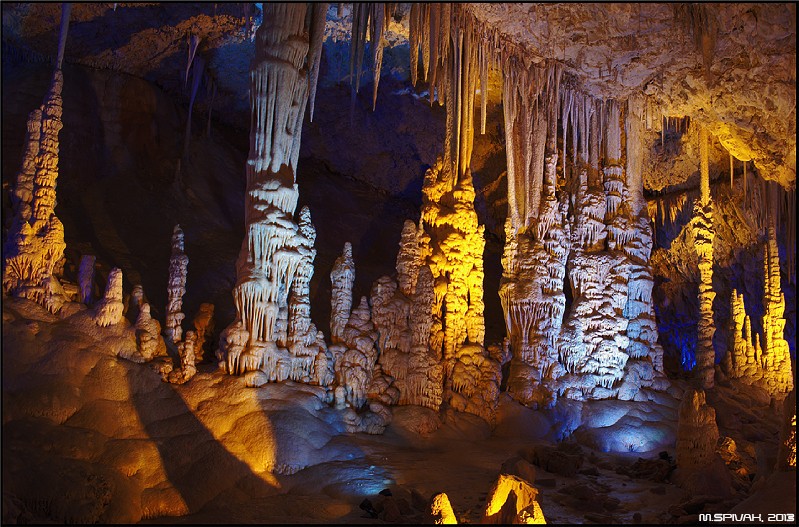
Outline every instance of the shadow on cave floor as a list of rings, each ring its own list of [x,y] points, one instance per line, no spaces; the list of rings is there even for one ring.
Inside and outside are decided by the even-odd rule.
[[[276,494],[277,490],[255,474],[248,465],[229,452],[196,417],[172,384],[162,383],[157,389],[144,393],[136,390],[136,370],[130,370],[127,375],[132,402],[147,435],[156,445],[168,480],[180,494],[189,511],[196,512],[219,495],[246,482],[247,492],[256,495]],[[152,373],[147,369],[141,368],[141,373]]]

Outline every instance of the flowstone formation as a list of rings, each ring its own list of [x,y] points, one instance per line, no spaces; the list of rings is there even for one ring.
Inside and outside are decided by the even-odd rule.
[[[308,17],[307,4],[269,4],[264,6],[264,22],[256,32],[256,51],[251,67],[251,125],[245,205],[246,234],[237,263],[237,281],[233,293],[238,318],[222,333],[218,355],[228,373],[237,374],[260,370],[269,381],[293,380],[325,383],[327,368],[319,368],[325,361],[326,346],[310,320],[309,285],[313,270],[315,232],[307,209],[301,211],[299,224],[294,217],[298,196],[296,173],[302,123],[309,94],[309,70],[314,70],[320,57],[315,53],[309,53],[309,34],[314,36],[313,47],[315,51],[324,32],[314,31],[324,20],[324,12],[314,9]]]
[[[57,60],[49,90],[41,106],[29,115],[22,165],[17,175],[16,186],[12,196],[13,218],[4,250],[3,290],[10,295],[35,301],[53,313],[57,313],[66,301],[60,282],[56,276],[58,267],[63,258],[65,247],[63,225],[55,214],[59,153],[59,133],[62,128],[62,93],[63,82],[62,63],[70,15],[70,4],[62,4],[61,26]]]
[[[781,289],[779,257],[774,226],[770,225],[767,230],[768,236],[763,248],[764,284],[763,304],[764,310],[762,321],[763,335],[753,334],[751,321],[745,310],[744,297],[734,288],[731,295],[730,340],[732,344],[722,363],[727,375],[744,383],[761,387],[773,397],[783,401],[793,388],[793,378],[789,346],[784,337],[785,317],[785,299]]]

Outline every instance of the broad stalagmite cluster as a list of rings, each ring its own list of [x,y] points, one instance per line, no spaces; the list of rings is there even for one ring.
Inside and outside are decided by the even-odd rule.
[[[779,256],[776,241],[774,225],[768,227],[768,237],[763,246],[764,284],[763,304],[764,310],[762,321],[763,335],[753,334],[751,321],[745,310],[744,297],[734,289],[731,296],[730,341],[728,352],[725,356],[722,364],[728,376],[748,384],[761,387],[774,397],[781,400],[785,398],[793,388],[793,378],[789,346],[784,337],[784,330],[786,322],[784,317],[785,301],[780,282]]]

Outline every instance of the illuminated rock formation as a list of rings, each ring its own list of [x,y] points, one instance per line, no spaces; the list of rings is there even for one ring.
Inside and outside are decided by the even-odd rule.
[[[793,377],[789,347],[784,337],[784,327],[786,322],[784,318],[785,302],[784,295],[781,290],[779,268],[779,259],[774,226],[769,226],[768,237],[763,250],[764,280],[764,314],[762,319],[763,335],[753,334],[750,319],[746,314],[743,295],[733,289],[731,297],[730,336],[727,354],[722,362],[728,376],[748,384],[761,387],[774,397],[780,400],[784,399],[793,387]]]
[[[571,234],[566,218],[568,203],[563,195],[559,199],[555,192],[557,156],[555,127],[557,122],[557,98],[560,70],[554,67],[522,69],[509,61],[504,64],[504,74],[507,81],[502,95],[505,111],[508,165],[508,207],[510,220],[506,233],[506,248],[503,260],[504,271],[499,291],[513,355],[508,388],[514,398],[533,407],[551,407],[558,397],[555,381],[566,372],[558,360],[557,342],[565,310],[564,281]]]
[[[62,98],[63,76],[61,68],[70,15],[70,3],[63,4],[57,61],[50,87],[41,107],[31,112],[28,121],[25,149],[12,200],[14,216],[4,249],[3,290],[11,295],[35,301],[53,313],[57,312],[65,302],[62,289],[54,275],[63,257],[65,248],[63,225],[55,214],[59,156],[59,133],[62,127]]]
[[[400,402],[404,404],[414,404],[438,410],[443,400],[443,381],[444,369],[439,351],[430,347],[431,331],[433,320],[429,315],[435,304],[434,278],[429,266],[425,265],[419,271],[416,283],[416,291],[412,301],[410,315],[410,327],[411,339],[404,388]]]
[[[447,494],[442,492],[433,496],[430,506],[428,514],[429,523],[436,524],[457,524],[458,522],[449,500]]]
[[[715,410],[706,403],[705,393],[701,390],[690,389],[684,395],[679,409],[676,451],[676,460],[680,468],[691,471],[704,469],[710,464],[714,455],[719,435],[715,417]]]
[[[324,362],[328,360],[327,346],[316,326],[311,320],[310,291],[310,283],[314,270],[313,264],[316,254],[315,248],[316,232],[311,220],[309,207],[303,207],[299,213],[298,230],[301,236],[297,250],[301,258],[296,270],[291,294],[289,298],[288,315],[285,344],[278,339],[278,347],[286,347],[291,358],[291,364],[289,378],[296,381],[319,384],[328,368]],[[315,371],[317,363],[324,366],[320,372]]]
[[[134,320],[138,317],[142,305],[146,302],[143,287],[141,284],[136,284],[133,288],[127,301],[125,314],[131,317],[135,317]]]
[[[210,341],[210,337],[214,331],[214,304],[208,303],[202,303],[199,308],[198,312],[193,319],[193,326],[197,336],[196,349],[195,353],[198,359],[202,360],[204,353],[205,343]]]
[[[480,523],[485,524],[546,524],[542,509],[536,499],[539,491],[528,482],[516,476],[505,474],[500,475],[489,491],[486,500],[486,506]]]
[[[173,230],[171,255],[170,259],[168,284],[167,288],[168,300],[166,308],[166,320],[165,329],[175,344],[182,339],[182,322],[186,315],[182,311],[182,303],[186,285],[188,257],[184,252],[184,234],[180,226],[176,225]]]
[[[643,194],[643,157],[644,143],[643,132],[645,108],[640,98],[633,97],[628,99],[625,119],[626,175],[625,187],[627,199],[626,206],[628,232],[623,235],[621,247],[628,259],[627,300],[623,313],[624,318],[628,319],[626,334],[628,341],[624,351],[628,356],[623,379],[618,391],[618,398],[625,400],[634,398],[640,388],[666,389],[669,383],[664,374],[663,359],[663,349],[658,342],[658,332],[652,296],[654,281],[650,260],[653,243],[652,228]]]
[[[708,134],[705,128],[701,127],[699,131],[700,169],[700,199],[694,204],[694,216],[691,221],[694,238],[694,245],[699,258],[700,281],[699,286],[699,305],[700,315],[698,329],[698,339],[696,351],[696,373],[704,390],[714,387],[714,374],[715,354],[713,346],[713,335],[715,331],[712,306],[715,294],[712,288],[713,262],[713,242],[715,235],[713,227],[713,203],[710,195],[708,157]]]
[[[476,414],[492,423],[497,400],[500,376],[500,365],[490,357],[483,346],[485,330],[483,315],[483,269],[484,229],[478,222],[474,207],[475,192],[468,167],[457,182],[444,161],[440,159],[425,175],[421,224],[427,236],[418,237],[430,248],[423,247],[419,254],[426,254],[422,269],[429,268],[432,280],[432,304],[426,317],[432,316],[428,337],[429,355],[422,352],[420,344],[423,337],[417,334],[427,323],[417,322],[421,316],[412,311],[411,319],[418,326],[411,328],[412,341],[409,371],[413,368],[415,377],[407,392],[414,398],[426,400],[428,405],[437,399],[437,389],[432,388],[429,382],[438,377],[437,371],[431,368],[423,378],[418,376],[419,370],[434,361],[443,364],[444,399],[450,401],[456,409]],[[417,282],[417,294],[411,311],[419,310],[429,302],[429,283],[421,270]]]
[[[352,312],[342,334],[343,341],[348,348],[336,358],[335,369],[337,386],[344,387],[344,394],[346,402],[357,410],[361,408],[366,402],[368,388],[372,380],[372,376],[377,357],[377,351],[375,344],[377,333],[371,320],[371,313],[366,297],[362,297],[360,303]]]
[[[788,438],[786,440],[785,445],[787,453],[787,457],[786,462],[787,466],[794,468],[796,467],[796,415],[795,412],[790,423],[791,427]]]
[[[264,22],[256,32],[256,52],[251,67],[251,114],[250,151],[247,163],[247,189],[245,201],[245,219],[246,233],[237,263],[237,281],[233,293],[238,318],[223,334],[218,355],[225,356],[226,371],[236,374],[261,369],[271,381],[292,379],[306,382],[324,380],[328,375],[315,370],[325,362],[327,352],[317,330],[310,322],[308,289],[313,270],[315,232],[307,209],[300,212],[298,224],[294,217],[298,196],[296,173],[302,124],[309,95],[308,70],[318,67],[319,56],[315,53],[309,57],[308,20],[313,27],[324,22],[324,11],[314,10],[309,18],[306,4],[270,4],[264,6]],[[312,31],[317,46],[321,31]]]
[[[719,436],[715,410],[706,403],[705,391],[701,390],[689,389],[684,394],[678,413],[676,452],[677,471],[672,478],[675,482],[690,492],[699,492],[716,495],[728,495],[731,490],[731,478],[722,459],[716,452]]]
[[[341,343],[344,329],[349,319],[352,306],[352,289],[355,278],[355,265],[352,256],[352,248],[350,243],[346,241],[342,254],[335,262],[330,274],[332,291],[331,296],[331,340],[334,344]]]
[[[398,277],[397,279],[399,287],[403,294],[410,298],[416,291],[416,282],[419,272],[420,266],[426,257],[426,254],[422,254],[422,250],[426,248],[429,250],[429,235],[427,242],[422,239],[425,235],[424,229],[418,228],[411,220],[405,220],[401,234],[400,247],[396,261],[396,266]]]
[[[178,351],[180,359],[180,368],[169,370],[168,369],[163,372],[163,380],[173,384],[183,384],[192,378],[197,372],[195,364],[196,357],[195,356],[197,337],[196,332],[190,330],[186,332],[184,341],[178,343]]]
[[[781,288],[779,256],[774,225],[768,226],[768,238],[765,245],[763,254],[764,268],[764,304],[763,327],[764,337],[762,341],[763,347],[761,360],[763,371],[763,380],[764,388],[773,396],[783,400],[793,388],[793,378],[789,346],[784,337],[784,330],[786,322],[784,317],[785,307],[785,298]]]
[[[762,375],[759,358],[762,354],[759,335],[752,333],[750,317],[746,315],[743,294],[739,294],[736,289],[733,289],[731,296],[730,336],[728,347],[728,352],[723,363],[726,373],[729,377],[743,380],[749,384],[756,382]]]
[[[159,322],[155,319],[151,317],[150,306],[147,302],[141,305],[135,324],[134,328],[136,339],[136,352],[131,354],[120,353],[120,357],[139,363],[147,362],[158,356],[166,355],[167,351],[165,342],[161,334],[161,327]]]
[[[119,324],[123,319],[123,312],[124,306],[122,300],[123,300],[122,271],[117,268],[113,268],[109,273],[103,299],[102,297],[95,305],[94,321],[98,326],[105,327],[112,325]]]

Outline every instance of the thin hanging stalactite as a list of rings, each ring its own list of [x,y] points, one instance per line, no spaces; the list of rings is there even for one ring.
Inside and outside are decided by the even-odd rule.
[[[315,104],[315,100],[321,63],[321,55],[323,47],[326,16],[329,5],[328,3],[317,3],[312,6],[310,33],[310,46],[308,56],[310,61],[309,74],[309,120],[313,123]]]

